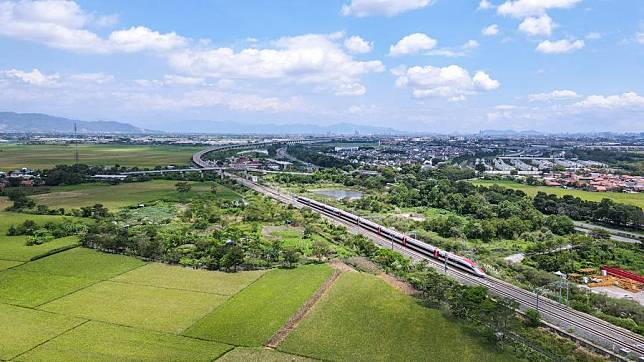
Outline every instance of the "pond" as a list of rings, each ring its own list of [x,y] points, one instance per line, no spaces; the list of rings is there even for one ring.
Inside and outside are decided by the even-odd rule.
[[[363,192],[345,190],[337,189],[322,189],[318,190],[314,190],[315,193],[336,199],[337,200],[348,198],[351,200],[359,199],[363,196]]]

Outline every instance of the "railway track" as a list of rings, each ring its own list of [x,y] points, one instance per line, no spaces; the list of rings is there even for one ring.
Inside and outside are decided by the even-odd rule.
[[[582,340],[592,343],[612,352],[616,358],[633,358],[644,362],[644,337],[587,314],[575,310],[557,302],[540,296],[539,301],[539,311],[543,320],[553,324]],[[493,294],[512,299],[518,302],[521,310],[536,309],[537,297],[535,293],[523,289],[501,280],[493,277],[480,278],[454,268],[448,268],[447,274],[468,285],[483,285]],[[332,222],[346,226],[351,232],[365,235],[382,247],[389,247],[417,260],[426,260],[428,264],[439,270],[443,270],[444,264],[428,256],[395,243],[391,240],[341,218],[336,215],[313,209]],[[300,208],[305,207],[292,196],[269,187],[264,186],[230,173],[223,173],[228,177],[234,179],[245,186],[287,204]]]
[[[622,355],[628,351],[635,354],[639,357],[644,356],[644,338],[629,331],[612,325],[604,321],[573,309],[544,297],[539,297],[539,311],[544,319],[573,334],[583,334],[582,338]],[[448,274],[460,281],[470,285],[483,285],[493,294],[512,299],[518,302],[523,310],[536,309],[536,294],[493,277],[479,278],[453,268],[448,268]],[[231,174],[226,174],[244,185],[279,201],[299,207],[305,206],[289,195]],[[351,228],[355,232],[367,235],[383,247],[388,247],[392,245],[390,240],[338,217],[333,214],[322,213],[327,219]],[[443,270],[444,264],[428,256],[394,243],[394,249],[414,258],[428,261],[430,265],[439,270]]]

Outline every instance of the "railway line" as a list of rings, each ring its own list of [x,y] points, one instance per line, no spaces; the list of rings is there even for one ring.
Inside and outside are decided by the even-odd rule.
[[[610,353],[614,359],[636,359],[644,362],[644,337],[587,314],[580,312],[558,302],[542,297],[538,298],[536,294],[496,278],[488,276],[482,278],[453,267],[447,267],[446,273],[460,282],[470,285],[483,285],[493,294],[514,300],[519,304],[521,312],[530,309],[538,309],[543,320],[556,326],[567,333],[592,345],[597,346]],[[426,260],[428,264],[440,271],[445,269],[444,263],[416,250],[411,249],[389,238],[372,231],[362,225],[353,223],[331,212],[325,212],[319,209],[311,208],[334,223],[346,226],[350,232],[364,235],[382,247],[389,247],[416,260]],[[299,208],[306,206],[291,195],[280,191],[251,181],[225,171],[225,176],[229,177],[249,188],[273,198],[281,202],[289,204]]]

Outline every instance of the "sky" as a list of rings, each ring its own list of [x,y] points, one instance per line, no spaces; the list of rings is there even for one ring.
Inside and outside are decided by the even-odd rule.
[[[190,120],[249,123],[305,123],[323,125],[345,122],[421,132],[475,132],[492,129],[534,130],[549,132],[644,132],[644,0],[381,0],[168,0],[0,1],[0,111],[39,112],[78,119],[122,121],[153,129],[179,129]]]

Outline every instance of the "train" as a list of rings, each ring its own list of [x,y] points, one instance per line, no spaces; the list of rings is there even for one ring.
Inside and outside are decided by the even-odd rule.
[[[334,216],[389,239],[407,248],[417,252],[423,255],[440,261],[448,265],[482,278],[486,277],[486,273],[476,263],[469,259],[440,249],[434,246],[377,224],[369,220],[345,211],[302,196],[296,196],[297,201],[311,208],[319,211],[325,214]]]

